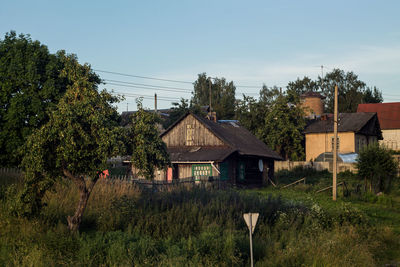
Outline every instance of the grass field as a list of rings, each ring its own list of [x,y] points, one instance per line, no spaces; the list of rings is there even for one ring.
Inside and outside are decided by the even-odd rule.
[[[126,182],[101,180],[96,186],[85,213],[80,233],[72,235],[67,230],[66,217],[73,213],[78,194],[74,186],[67,181],[59,182],[44,198],[47,204],[40,215],[31,219],[15,217],[12,213],[15,194],[21,186],[21,179],[14,175],[2,175],[0,185],[0,266],[56,266],[60,265],[77,266],[236,266],[249,265],[249,249],[248,232],[242,216],[244,212],[260,212],[260,217],[253,237],[255,266],[365,266],[400,265],[400,200],[397,182],[391,194],[379,196],[357,193],[357,179],[349,174],[343,174],[338,178],[348,182],[350,195],[343,197],[340,189],[338,201],[333,202],[329,192],[314,193],[319,189],[330,184],[330,174],[298,170],[293,172],[279,173],[279,186],[305,176],[307,182],[287,189],[268,188],[247,190],[210,191],[197,188],[191,190],[179,189],[172,192],[154,193],[141,192],[133,185]]]

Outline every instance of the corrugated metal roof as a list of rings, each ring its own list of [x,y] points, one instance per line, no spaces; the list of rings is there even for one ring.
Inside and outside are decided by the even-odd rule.
[[[381,129],[400,129],[400,102],[394,102],[392,103],[385,103],[363,104],[359,104],[358,107],[357,112],[375,112],[377,113]]]
[[[338,162],[351,163],[355,163],[357,162],[358,154],[356,153],[338,153],[338,157],[337,160]],[[328,162],[332,162],[333,160],[333,153],[331,152],[323,152],[325,153],[321,153],[315,160],[317,162],[324,162],[322,161]]]

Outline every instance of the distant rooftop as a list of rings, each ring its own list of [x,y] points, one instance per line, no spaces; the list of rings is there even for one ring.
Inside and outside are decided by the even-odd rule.
[[[377,113],[380,125],[382,130],[389,129],[400,129],[400,102],[395,102],[391,103],[379,103],[359,104],[358,107],[357,112],[375,112]]]
[[[305,93],[299,96],[302,98],[310,97],[314,97],[318,98],[325,99],[326,97],[317,92],[314,92],[310,91]]]

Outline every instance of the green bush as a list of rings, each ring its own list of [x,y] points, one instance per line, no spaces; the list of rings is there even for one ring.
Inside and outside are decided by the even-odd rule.
[[[392,156],[392,151],[383,146],[382,146],[377,142],[369,145],[365,147],[360,151],[358,160],[357,164],[358,172],[359,177],[364,180],[364,186],[366,192],[369,182],[369,191],[380,192],[389,192],[392,184],[392,180],[397,177],[397,172],[398,164]]]

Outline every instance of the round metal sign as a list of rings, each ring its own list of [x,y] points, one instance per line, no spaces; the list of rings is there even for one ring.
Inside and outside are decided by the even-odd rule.
[[[260,172],[263,172],[263,163],[262,159],[259,159],[258,163],[258,167]]]

